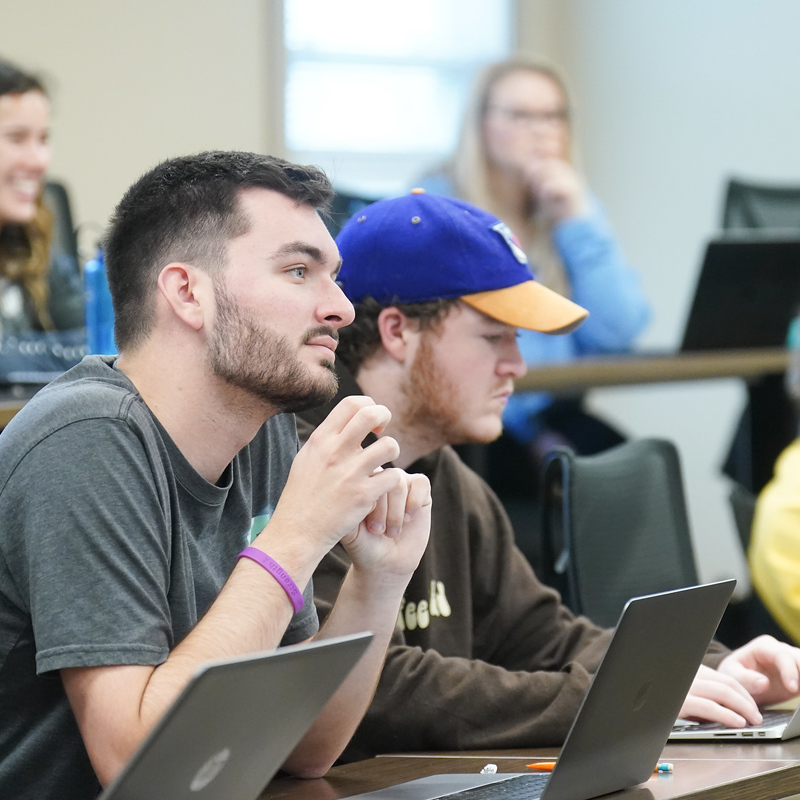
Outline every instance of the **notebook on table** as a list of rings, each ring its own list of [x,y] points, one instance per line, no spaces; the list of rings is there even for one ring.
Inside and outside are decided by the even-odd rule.
[[[364,633],[284,647],[270,652],[211,662],[200,668],[118,776],[100,796],[99,800],[185,800],[255,800],[273,777],[368,646],[373,634]]]
[[[670,735],[670,740],[696,740],[701,741],[718,740],[734,740],[739,741],[748,739],[759,740],[787,740],[800,736],[800,706],[795,711],[774,709],[761,711],[763,719],[761,725],[732,728],[716,723],[679,720]]]
[[[680,351],[694,351],[784,346],[789,324],[800,308],[800,239],[795,233],[793,238],[779,237],[773,232],[769,234],[730,235],[708,242],[685,329]]]
[[[433,800],[452,797],[463,800],[584,800],[641,783],[651,776],[690,687],[733,591],[734,579],[631,599],[625,606],[612,639],[569,732],[552,774],[440,774],[354,796],[348,800]]]

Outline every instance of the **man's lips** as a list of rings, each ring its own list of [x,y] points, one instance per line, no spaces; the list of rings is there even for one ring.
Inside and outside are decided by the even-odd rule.
[[[513,388],[508,388],[494,394],[492,399],[501,401],[506,402],[513,393]]]
[[[329,350],[332,357],[334,356],[338,343],[334,338],[327,336],[323,336],[321,337],[316,337],[307,342],[308,346],[319,347]]]

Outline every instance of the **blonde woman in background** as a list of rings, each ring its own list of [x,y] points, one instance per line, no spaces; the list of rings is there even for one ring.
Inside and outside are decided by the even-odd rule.
[[[78,267],[66,254],[52,259],[50,251],[51,216],[42,199],[45,174],[50,160],[48,140],[50,108],[44,86],[40,79],[0,58],[0,335],[8,336],[36,331],[49,331],[79,328],[83,325],[83,293]]]
[[[528,365],[565,362],[586,354],[618,353],[627,350],[648,322],[650,311],[637,274],[625,260],[601,208],[573,164],[571,149],[570,106],[563,81],[551,68],[535,62],[512,60],[490,66],[475,84],[472,101],[463,122],[459,144],[453,159],[437,172],[425,176],[419,184],[429,192],[459,197],[491,211],[509,225],[526,253],[537,280],[589,310],[589,317],[575,332],[555,338],[531,331],[520,331],[520,348]],[[490,447],[487,478],[506,504],[509,513],[530,527],[529,497],[537,490],[536,468],[543,453],[558,444],[567,444],[580,453],[598,452],[623,441],[624,436],[608,424],[584,411],[581,397],[557,398],[545,393],[518,393],[511,397],[502,421],[507,434]],[[526,498],[517,518],[510,497]]]
[[[551,68],[538,63],[515,59],[490,66],[477,81],[454,158],[440,170],[424,177],[420,185],[430,192],[460,197],[487,209],[505,221],[516,235],[538,280],[591,311],[583,326],[567,336],[551,337],[525,331],[520,333],[520,346],[528,365],[568,361],[582,354],[619,352],[627,349],[649,320],[649,307],[638,277],[624,259],[601,208],[572,163],[571,150],[570,109],[564,83]],[[551,444],[565,441],[580,452],[596,452],[623,440],[619,433],[583,412],[580,399],[558,400],[541,392],[513,396],[504,416],[505,429],[519,442],[534,443],[534,450],[547,450]]]

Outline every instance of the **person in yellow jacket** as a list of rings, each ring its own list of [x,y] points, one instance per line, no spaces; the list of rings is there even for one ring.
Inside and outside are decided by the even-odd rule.
[[[776,462],[773,479],[762,489],[757,501],[748,556],[754,587],[770,613],[795,643],[800,643],[800,437],[785,449]]]

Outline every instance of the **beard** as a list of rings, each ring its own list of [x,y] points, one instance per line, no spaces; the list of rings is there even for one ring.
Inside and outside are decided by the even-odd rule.
[[[401,425],[420,434],[424,432],[425,438],[433,445],[475,443],[484,443],[494,440],[497,436],[481,436],[472,431],[464,424],[462,406],[457,388],[443,375],[436,362],[431,339],[437,333],[427,330],[422,335],[407,381],[402,389],[406,402],[400,416]]]
[[[328,402],[336,395],[338,383],[332,360],[321,364],[327,371],[317,378],[297,357],[297,348],[292,346],[287,338],[276,331],[258,323],[251,315],[242,311],[220,282],[215,279],[216,316],[214,326],[209,337],[209,363],[213,374],[229,385],[243,390],[253,397],[283,412],[299,412]],[[320,326],[306,332],[303,338],[303,346],[319,335],[327,335],[338,341],[338,332],[327,326]]]

